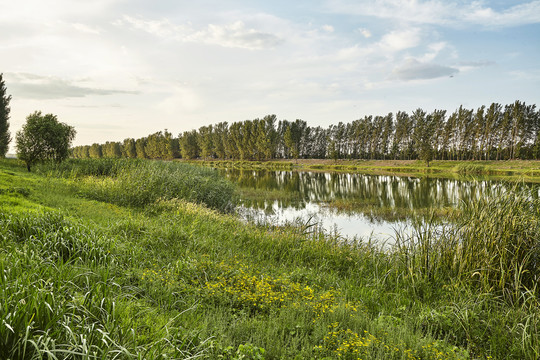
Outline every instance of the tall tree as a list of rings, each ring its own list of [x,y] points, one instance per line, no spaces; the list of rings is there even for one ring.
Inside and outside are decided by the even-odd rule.
[[[226,145],[228,133],[228,122],[221,122],[214,126],[213,139],[214,149],[216,156],[220,159],[226,159]]]
[[[92,158],[99,158],[103,157],[103,152],[102,145],[95,143],[94,143],[90,146],[89,153],[89,157]]]
[[[200,151],[200,156],[205,160],[213,156],[214,150],[214,136],[213,125],[203,126],[199,128],[199,133],[197,139],[198,144]]]
[[[145,136],[144,138],[140,138],[135,141],[136,155],[137,158],[143,159],[148,158],[148,157],[145,150],[147,141],[147,139]]]
[[[0,73],[0,157],[5,157],[8,150],[9,144],[11,142],[11,138],[9,130],[9,119],[10,109],[9,104],[11,99],[11,95],[6,94],[6,89],[2,73]]]
[[[413,136],[416,150],[419,159],[426,161],[427,166],[429,167],[429,163],[433,160],[434,154],[434,142],[436,133],[435,129],[436,119],[441,115],[436,111],[432,114],[427,115],[422,109],[418,109],[412,114],[412,118],[416,124],[414,134]]]
[[[179,136],[179,142],[181,153],[182,158],[187,159],[194,159],[198,157],[200,153],[200,149],[198,143],[198,135],[196,129],[191,131],[186,131]]]
[[[123,157],[128,158],[136,158],[137,154],[135,144],[135,140],[132,138],[125,138],[123,142],[122,149],[122,153]]]
[[[486,152],[485,150],[485,160],[490,160],[492,150],[496,145],[499,134],[499,129],[502,118],[502,105],[493,102],[487,110],[485,117],[485,133],[484,135]]]
[[[164,141],[164,149],[163,147],[164,152],[162,154],[162,158],[170,160],[180,157],[180,151],[179,140],[178,138],[174,138],[170,132],[169,133],[167,129],[165,129],[163,141]]]
[[[37,111],[27,117],[27,121],[16,135],[16,145],[18,158],[25,161],[29,172],[33,164],[44,161],[49,160],[60,162],[69,157],[69,150],[76,133],[73,127],[63,123],[58,122],[57,117],[52,114],[42,115],[40,111]]]

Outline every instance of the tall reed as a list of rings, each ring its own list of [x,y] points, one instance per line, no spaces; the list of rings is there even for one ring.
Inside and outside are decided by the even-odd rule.
[[[479,288],[485,292],[501,294],[508,300],[517,301],[531,293],[538,295],[538,284],[540,273],[540,199],[531,195],[531,191],[515,189],[508,191],[498,190],[492,195],[480,199],[473,203],[462,203],[461,214],[453,224],[440,225],[430,221],[417,225],[411,235],[396,233],[396,252],[401,262],[415,278],[432,279],[436,277],[447,280],[454,279]]]
[[[234,206],[234,187],[231,182],[223,178],[214,170],[184,163],[142,160],[109,159],[72,160],[61,164],[49,164],[40,168],[40,171],[52,175],[66,177],[74,179],[82,179],[82,183],[78,180],[78,186],[82,185],[82,194],[93,199],[117,204],[124,206],[143,207],[161,200],[181,199],[205,205],[211,208],[223,211],[230,211]]]

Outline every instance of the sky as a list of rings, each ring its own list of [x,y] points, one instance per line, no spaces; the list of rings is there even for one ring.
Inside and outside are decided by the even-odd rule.
[[[223,121],[231,123],[275,114],[281,120],[303,119],[311,126],[323,126],[356,120],[367,115],[384,115],[401,111],[445,109],[451,112],[461,106],[474,108],[494,102],[508,104],[518,100],[537,105],[540,93],[540,1],[500,0],[489,1],[441,0],[298,0],[294,1],[228,0],[145,0],[0,0],[0,67],[8,93],[12,96],[10,128],[13,137],[24,123],[27,116],[37,110],[56,115],[60,121],[76,127],[75,146],[141,137],[166,129],[174,134]]]

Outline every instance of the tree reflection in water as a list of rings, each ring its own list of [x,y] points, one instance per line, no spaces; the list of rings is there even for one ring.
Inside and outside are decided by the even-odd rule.
[[[407,225],[414,216],[435,215],[443,220],[449,217],[461,202],[475,202],[482,196],[490,195],[498,189],[507,190],[515,186],[515,183],[499,182],[487,179],[453,179],[426,177],[421,178],[341,173],[253,170],[226,169],[220,170],[225,177],[238,184],[240,189],[241,205],[238,211],[244,216],[263,222],[272,222],[278,224],[311,218],[319,223],[327,230],[337,229],[342,234],[351,237],[356,236],[369,236],[372,232],[393,235],[393,228]],[[528,188],[532,197],[539,197],[539,190],[537,185],[521,183],[517,186]]]

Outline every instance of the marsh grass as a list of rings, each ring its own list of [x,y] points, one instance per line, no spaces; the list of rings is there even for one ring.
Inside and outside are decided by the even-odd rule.
[[[308,222],[299,227],[261,226],[243,223],[234,217],[184,199],[160,197],[143,207],[114,205],[104,194],[104,202],[72,196],[88,190],[85,180],[97,187],[120,176],[70,175],[62,178],[28,175],[23,166],[6,169],[15,175],[0,173],[0,179],[14,187],[26,187],[31,191],[27,197],[14,191],[3,194],[6,199],[24,199],[35,208],[53,207],[66,210],[22,212],[19,207],[2,206],[0,214],[0,358],[21,359],[322,359],[537,359],[540,354],[540,315],[535,275],[537,270],[538,201],[516,191],[498,195],[474,204],[464,204],[453,228],[435,221],[419,223],[412,234],[398,232],[396,247],[384,247],[366,239],[350,243],[339,236],[317,232]]]
[[[441,225],[434,222],[434,216],[428,221],[416,226],[412,236],[406,237],[399,233],[395,234],[398,254],[402,255],[407,267],[417,276],[427,279],[438,277],[445,279],[454,278],[476,287],[483,292],[498,294],[513,302],[520,302],[525,294],[539,295],[537,286],[540,272],[540,202],[538,198],[531,198],[530,192],[514,188],[509,191],[497,190],[492,196],[481,198],[473,203],[462,203],[459,215],[452,224]]]
[[[155,202],[159,199],[182,199],[201,204],[222,211],[230,211],[234,206],[233,192],[234,188],[232,184],[218,175],[215,171],[177,162],[170,162],[135,160],[96,159],[80,160],[72,159],[66,163],[42,165],[38,170],[51,176],[63,176],[82,184],[76,184],[82,195],[99,201],[115,203],[121,206],[144,207]]]

